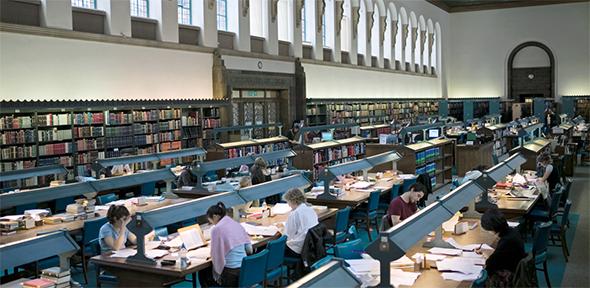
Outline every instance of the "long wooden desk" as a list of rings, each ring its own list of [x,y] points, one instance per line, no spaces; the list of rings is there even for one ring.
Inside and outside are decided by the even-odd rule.
[[[516,200],[515,198],[507,197],[503,197],[499,198],[496,204],[498,208],[504,215],[506,219],[509,219],[518,217],[523,216],[529,213],[541,196],[540,194],[536,194],[536,197],[533,199],[520,199]]]
[[[75,220],[75,221],[56,224],[47,224],[26,230],[18,230],[15,234],[6,236],[0,236],[0,244],[5,244],[17,241],[28,239],[36,236],[37,234],[57,230],[67,230],[71,232],[75,232],[83,229],[85,220]],[[190,200],[188,199],[179,198],[177,199],[164,199],[163,201],[155,202],[147,202],[147,204],[143,206],[135,206],[130,207],[130,212],[132,215],[136,212],[143,212],[178,203]],[[97,211],[100,215],[99,217],[106,217],[106,211],[102,211]]]
[[[109,272],[118,277],[118,285],[121,287],[144,287],[167,286],[171,283],[175,283],[185,278],[186,276],[204,269],[211,266],[211,260],[202,261],[198,262],[192,259],[190,265],[184,269],[177,268],[175,265],[165,266],[161,266],[161,259],[156,259],[157,263],[153,265],[134,263],[129,263],[123,258],[114,258],[107,254],[98,255],[90,259],[95,265],[101,266]],[[289,214],[283,214],[257,220],[247,219],[243,219],[242,222],[255,222],[265,226],[286,221]],[[337,209],[329,208],[316,211],[319,221],[325,221],[336,214]],[[263,246],[276,236],[259,239],[252,239],[254,248]]]
[[[317,196],[307,194],[306,197],[308,202],[315,205],[324,205],[330,207],[339,208],[343,208],[348,206],[354,208],[358,206],[367,201],[370,195],[370,192],[360,191],[356,191],[355,189],[351,189],[342,193],[335,199],[318,199]],[[381,189],[381,195],[384,195],[390,192],[393,186],[393,185],[402,183],[403,181],[398,178],[391,178],[390,182],[382,180],[377,182],[369,189]]]

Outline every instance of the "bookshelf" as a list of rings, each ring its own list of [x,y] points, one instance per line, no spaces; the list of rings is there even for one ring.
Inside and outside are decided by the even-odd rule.
[[[158,137],[157,142],[159,146],[157,152],[163,152],[177,150],[182,149],[182,131],[181,124],[182,114],[181,109],[164,109],[159,111],[159,117],[158,126],[159,124]],[[173,163],[175,161],[172,159],[168,159],[166,160],[162,160],[160,164],[163,165],[168,165]]]
[[[430,141],[407,145],[397,145],[395,150],[404,156],[397,164],[398,169],[406,173],[411,173],[420,174],[427,173],[431,178],[433,190],[437,189],[452,181],[452,169],[454,162],[454,157],[455,145],[453,141],[448,139],[435,139]]]
[[[207,149],[210,145],[214,144],[214,136],[213,129],[216,128],[221,127],[220,111],[219,107],[203,107],[201,111],[202,115],[202,130],[203,148]]]
[[[510,153],[511,155],[516,153],[521,152],[525,158],[526,162],[520,166],[522,170],[531,170],[536,171],[536,167],[537,157],[545,151],[550,149],[550,143],[547,139],[537,138],[526,143],[511,150]]]
[[[580,99],[576,99],[575,104],[574,116],[581,115],[586,121],[590,121],[590,97],[588,98]]]
[[[157,151],[159,127],[159,111],[156,109],[144,109],[145,108],[132,110],[133,120],[133,143],[135,151],[133,154],[138,154],[138,155],[155,153]],[[138,163],[134,164],[134,170],[157,168],[155,167],[151,167],[151,163]]]
[[[463,102],[460,101],[456,102],[453,101],[448,103],[448,110],[449,116],[451,116],[457,119],[457,121],[461,121],[466,120],[468,119],[463,119]]]
[[[475,101],[473,105],[474,112],[473,113],[473,117],[476,118],[481,118],[487,115],[489,115],[489,101],[487,100],[485,101]]]
[[[119,157],[128,154],[135,154],[136,150],[134,144],[133,115],[132,110],[128,110],[122,111],[117,110],[113,111],[105,111],[105,158]]]
[[[83,112],[74,112],[73,122],[73,134],[75,146],[75,157],[74,159],[77,169],[85,168],[84,166],[92,164],[95,160],[105,158],[105,126],[105,115],[103,111],[87,111]]]
[[[242,157],[252,154],[260,154],[275,151],[289,149],[290,145],[288,138],[281,136],[259,139],[253,139],[233,142],[225,143],[216,143],[208,149],[207,156],[208,160],[228,159]],[[278,161],[275,163],[267,163],[271,166],[282,165],[284,161]]]
[[[37,131],[37,166],[43,166],[56,165],[60,164],[70,171],[72,171],[74,167],[73,155],[74,151],[72,132],[72,113],[66,112],[58,113],[36,113],[35,120]],[[38,185],[44,186],[49,185],[50,180],[58,180],[49,175],[45,177],[39,177],[39,181]],[[71,181],[74,176],[70,176]]]
[[[491,139],[493,143],[493,152],[495,156],[499,157],[507,153],[507,140],[505,136],[507,136],[509,132],[505,124],[497,124],[483,127],[478,130],[478,134],[483,134],[487,138]]]
[[[330,124],[355,123],[363,126],[377,124],[388,123],[392,120],[397,120],[399,121],[413,119],[422,115],[437,115],[439,111],[439,100],[411,100],[395,101],[388,99],[379,99],[365,100],[353,99],[345,101],[338,99],[328,99],[319,101],[310,100],[307,104],[307,121],[310,126]],[[326,120],[323,122],[324,116]]]
[[[356,160],[364,158],[366,153],[366,148],[365,139],[361,137],[356,136],[349,138],[310,144],[298,145],[295,150],[297,154],[293,161],[295,167],[311,171],[313,175],[313,179],[316,180],[325,167]]]
[[[33,122],[34,117],[34,113],[13,113],[3,115],[0,119],[0,142],[1,156],[0,160],[1,164],[0,168],[0,172],[13,171],[36,167],[37,159],[37,135],[35,126]],[[31,187],[37,185],[37,177],[26,179],[21,182],[20,187]],[[15,180],[2,183],[5,187],[16,187],[20,184]]]
[[[372,125],[364,126],[360,127],[360,136],[369,139],[373,141],[378,141],[379,139],[379,135],[382,134],[390,134],[392,130],[390,124],[381,124],[377,125]]]

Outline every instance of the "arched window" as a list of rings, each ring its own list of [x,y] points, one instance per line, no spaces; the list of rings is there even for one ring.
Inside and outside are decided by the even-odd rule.
[[[279,41],[285,41],[292,42],[293,29],[292,25],[293,21],[293,6],[291,2],[292,0],[279,0],[277,7],[278,37]]]
[[[131,16],[148,18],[149,16],[149,5],[148,0],[131,0],[130,2]]]
[[[262,37],[266,37],[265,33],[265,29],[266,21],[264,21],[266,16],[265,14],[266,10],[263,4],[264,0],[250,0],[250,34],[254,36]]]
[[[227,0],[216,0],[217,2],[217,10],[216,14],[217,22],[217,30],[226,31],[228,31],[228,14],[227,16],[228,9]]]
[[[73,7],[77,7],[89,9],[97,9],[97,7],[96,0],[72,0],[72,5]]]
[[[192,0],[178,0],[177,4],[178,6],[178,22],[179,24],[192,25]]]

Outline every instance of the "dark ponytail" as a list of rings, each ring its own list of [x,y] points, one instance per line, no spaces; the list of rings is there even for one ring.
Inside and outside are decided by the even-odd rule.
[[[207,213],[207,217],[209,218],[213,218],[214,214],[215,215],[219,216],[219,218],[222,218],[226,216],[226,209],[225,205],[221,202],[216,203],[218,204],[212,206],[208,208]]]

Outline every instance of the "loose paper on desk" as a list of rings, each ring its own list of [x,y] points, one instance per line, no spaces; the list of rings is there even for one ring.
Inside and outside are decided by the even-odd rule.
[[[182,246],[183,242],[182,238],[179,236],[178,236],[173,239],[163,244],[165,245],[165,246],[177,248]]]
[[[159,258],[164,256],[168,254],[169,252],[166,250],[152,249],[154,250],[146,250],[145,253],[146,257],[151,258],[149,259]]]
[[[205,259],[207,259],[211,257],[211,253],[209,245],[205,247],[202,247],[195,250],[188,251],[186,255],[190,258]]]
[[[464,274],[478,274],[484,268],[479,265],[475,265],[470,261],[464,261],[464,259],[451,258],[447,258],[441,261],[437,261],[436,266],[439,271],[449,271],[460,272]]]
[[[351,187],[357,189],[365,189],[371,186],[373,184],[365,181],[359,181],[352,184]]]
[[[423,253],[417,253],[412,256],[413,259],[417,259],[422,256],[420,255],[425,255],[426,260],[429,261],[439,261],[444,259],[448,256],[444,255],[435,254]]]
[[[455,249],[444,248],[435,247],[428,250],[428,251],[433,254],[440,254],[444,255],[457,256],[461,255],[462,251],[463,250]]]
[[[417,177],[416,176],[412,174],[400,174],[399,173],[398,178],[405,180],[413,179]]]
[[[348,259],[350,260],[345,260],[349,265],[351,270],[356,274],[367,274],[378,275],[380,270],[379,266],[380,262],[378,260],[372,259]]]
[[[479,273],[475,274],[466,274],[454,272],[444,272],[440,274],[444,280],[459,281],[457,282],[466,281],[473,281],[479,278]]]
[[[459,221],[460,213],[458,212],[459,213],[455,213],[452,218],[446,221],[442,224],[443,230],[446,232],[454,232],[455,228],[455,226]]]
[[[204,240],[201,236],[197,229],[189,229],[184,231],[179,232],[179,237],[181,238],[185,248],[188,250],[194,249],[198,247],[206,245]]]
[[[414,265],[414,261],[412,261],[409,257],[404,254],[401,258],[391,262],[390,265],[393,268],[400,268],[413,267]]]
[[[276,203],[272,208],[272,214],[275,215],[287,214],[288,213],[292,210],[290,206],[286,203]]]
[[[515,228],[516,227],[520,225],[520,223],[519,222],[507,221],[509,227]]]
[[[279,232],[279,229],[275,226],[256,226],[246,223],[241,223],[241,224],[249,235],[253,236],[255,235],[268,236],[272,236]]]
[[[460,249],[466,251],[473,251],[477,249],[492,250],[494,249],[487,244],[472,244],[462,245],[456,242],[457,241],[453,238],[447,238],[449,239],[445,239],[445,241],[455,248]]]
[[[161,245],[161,242],[159,241],[146,241],[145,244],[145,250],[150,250],[155,249]]]
[[[116,258],[126,258],[134,255],[138,252],[134,249],[130,248],[125,248],[113,252],[115,253],[111,255],[111,257]]]
[[[415,281],[419,277],[421,273],[419,272],[407,272],[400,269],[391,268],[390,272],[391,276],[391,284],[396,288],[402,285],[406,286],[410,286],[414,285]]]

